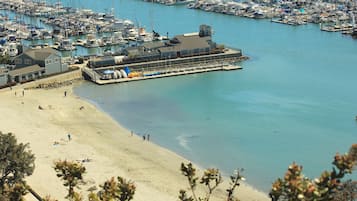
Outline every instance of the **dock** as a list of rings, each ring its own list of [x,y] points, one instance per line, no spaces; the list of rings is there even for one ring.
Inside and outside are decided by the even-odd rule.
[[[145,76],[145,74],[148,74],[152,72],[148,72],[142,73],[142,76],[129,78],[111,79],[104,80],[99,78],[101,77],[98,73],[91,69],[87,67],[82,68],[82,71],[85,77],[90,80],[99,85],[119,83],[127,82],[144,80],[153,79],[163,78],[168,77],[185,75],[201,73],[216,71],[226,71],[239,70],[243,68],[240,66],[225,64],[219,63],[221,64],[216,64],[204,65],[188,68],[172,68],[164,69],[160,71],[155,71],[155,74],[153,74],[149,76]]]

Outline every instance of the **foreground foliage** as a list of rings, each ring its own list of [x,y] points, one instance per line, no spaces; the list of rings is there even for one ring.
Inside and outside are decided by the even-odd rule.
[[[4,199],[13,200],[21,200],[21,197],[26,194],[26,185],[24,179],[26,176],[30,176],[33,172],[35,167],[34,162],[35,158],[31,151],[27,150],[30,145],[21,143],[19,145],[14,135],[10,133],[5,134],[0,131],[0,198]]]
[[[350,149],[349,153],[341,155],[337,153],[334,158],[332,171],[324,171],[319,178],[312,180],[306,177],[302,173],[303,167],[294,163],[290,165],[283,179],[279,178],[273,184],[270,194],[272,201],[280,201],[287,200],[291,201],[310,200],[318,201],[321,200],[325,201],[334,200],[341,200],[347,201],[356,199],[356,182],[348,183],[340,181],[348,174],[351,174],[357,162],[357,144],[354,144]],[[351,198],[343,197],[345,195]],[[349,187],[352,190],[348,190]]]
[[[132,181],[128,181],[121,177],[117,177],[117,181],[116,181],[113,176],[111,179],[107,181],[102,185],[101,184],[101,189],[97,194],[93,193],[89,194],[89,201],[128,201],[132,200],[135,193],[136,187]]]
[[[206,187],[206,194],[203,196],[198,196],[196,190],[198,178],[196,175],[196,170],[191,163],[186,164],[182,163],[181,166],[181,172],[187,179],[189,184],[189,188],[192,194],[190,197],[185,190],[179,190],[179,201],[209,201],[211,196],[215,190],[223,180],[221,174],[218,169],[210,168],[205,170],[202,176],[198,182]],[[240,175],[240,173],[243,169],[235,171],[235,174],[230,177],[230,187],[226,190],[228,194],[227,197],[227,201],[233,201],[237,200],[233,195],[235,188],[240,185],[240,181],[244,180],[243,176]]]
[[[74,189],[78,184],[81,181],[83,181],[83,175],[86,171],[85,167],[81,164],[77,162],[74,162],[65,160],[63,161],[60,160],[55,162],[55,166],[54,168],[57,173],[57,177],[63,178],[61,179],[64,180],[64,186],[68,187],[68,194],[65,198],[75,199],[79,199],[77,194],[75,193]]]

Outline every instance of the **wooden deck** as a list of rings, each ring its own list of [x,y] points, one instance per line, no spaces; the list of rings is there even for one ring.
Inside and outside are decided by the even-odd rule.
[[[88,75],[94,83],[101,85],[118,83],[136,81],[161,78],[175,76],[179,76],[184,75],[201,73],[215,71],[225,71],[238,70],[243,68],[241,66],[237,66],[225,64],[214,64],[212,65],[200,66],[189,68],[184,68],[168,69],[160,71],[157,71],[158,75],[144,76],[129,78],[110,79],[106,80],[98,79],[96,79],[100,77],[97,73],[92,70],[88,68],[86,68],[82,69],[84,73]]]

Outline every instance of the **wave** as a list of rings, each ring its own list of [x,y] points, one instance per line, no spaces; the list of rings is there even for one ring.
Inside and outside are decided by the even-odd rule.
[[[178,136],[177,135],[176,139],[181,147],[182,147],[186,150],[191,151],[191,147],[189,145],[190,138],[191,139],[199,137],[198,135],[187,135],[183,134]]]

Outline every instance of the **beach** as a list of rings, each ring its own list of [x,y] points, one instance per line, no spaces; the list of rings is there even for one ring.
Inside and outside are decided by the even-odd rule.
[[[81,193],[85,198],[88,193],[87,189],[94,186],[98,187],[112,177],[121,176],[134,182],[137,188],[133,200],[139,200],[171,201],[178,200],[178,193],[181,188],[187,189],[188,185],[185,177],[180,174],[180,163],[188,161],[182,157],[149,141],[143,140],[141,136],[133,135],[110,117],[92,104],[76,96],[72,91],[73,85],[52,89],[39,89],[23,90],[21,86],[10,89],[5,89],[0,91],[1,106],[0,111],[3,115],[0,118],[2,133],[14,133],[19,142],[29,143],[32,151],[36,157],[34,174],[26,178],[29,185],[39,194],[43,197],[48,195],[59,200],[65,200],[66,190],[61,180],[57,178],[53,166],[53,162],[59,159],[77,161],[83,163],[87,170],[84,176],[84,184],[76,191]],[[268,196],[245,184],[238,187],[237,196],[241,201],[268,200]],[[224,200],[225,190],[229,182],[228,178],[224,178],[224,182],[215,194],[212,200]],[[33,196],[28,194],[25,200],[36,200]],[[71,139],[67,138],[70,133]],[[199,171],[199,176],[203,172]]]

